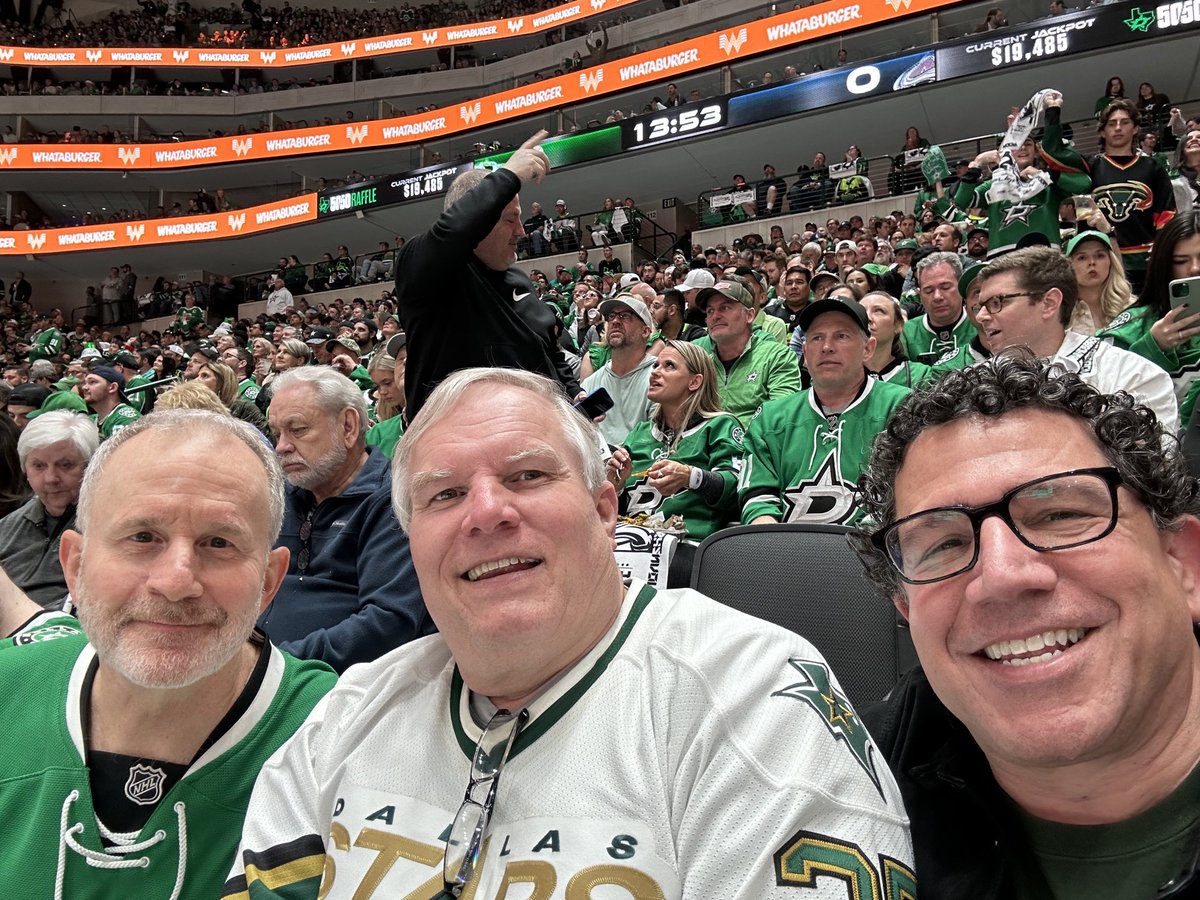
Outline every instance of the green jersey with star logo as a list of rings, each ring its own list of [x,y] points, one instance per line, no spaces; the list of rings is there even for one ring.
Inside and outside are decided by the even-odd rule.
[[[669,452],[669,443],[663,432],[651,421],[642,421],[629,434],[624,443],[631,456],[632,468],[621,495],[622,513],[629,516],[662,512],[664,519],[676,514],[684,520],[689,538],[699,540],[737,520],[736,483],[743,453],[743,431],[737,419],[727,414],[697,421],[680,436],[673,450]],[[699,492],[686,488],[667,498],[650,484],[647,472],[652,464],[664,457],[691,466],[715,472],[722,477],[724,488],[715,506],[707,503]]]
[[[905,387],[869,377],[860,396],[840,414],[825,415],[811,389],[790,397],[768,402],[746,431],[746,456],[739,480],[739,497],[742,507],[742,522],[748,524],[761,515],[772,516],[782,522],[803,522],[817,524],[853,524],[862,513],[855,501],[855,486],[869,456],[872,443],[909,390]]]
[[[157,375],[152,368],[145,372],[135,375],[128,379],[126,383],[125,392],[129,399],[129,405],[144,415],[148,409],[151,395],[154,393],[153,389],[139,390],[133,390],[154,381]]]
[[[260,393],[260,388],[253,378],[245,378],[238,384],[239,396],[248,401],[255,402]]]
[[[967,316],[965,307],[955,325],[942,327],[930,324],[927,315],[919,315],[907,322],[903,330],[903,338],[908,358],[931,366],[946,356],[956,354],[977,332]]]
[[[141,414],[128,403],[119,403],[103,420],[98,422],[98,425],[101,441],[110,437],[122,428],[141,418]]]

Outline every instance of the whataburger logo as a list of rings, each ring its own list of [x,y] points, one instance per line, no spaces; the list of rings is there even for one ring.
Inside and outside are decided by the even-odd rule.
[[[510,19],[507,23],[508,30],[513,33],[519,32],[524,28],[525,21],[522,17],[517,19]]]
[[[585,94],[589,94],[595,91],[603,81],[604,73],[603,68],[598,68],[591,74],[585,71],[580,73],[579,81],[580,87],[584,89]]]
[[[341,51],[343,55],[350,56],[354,54],[356,50],[356,42],[341,43]]]
[[[122,146],[118,148],[118,155],[121,161],[124,165],[133,166],[140,157],[141,151],[141,147],[126,147]]]
[[[276,51],[259,51],[260,60],[263,64],[270,65],[274,63],[276,56]]]
[[[0,61],[3,61],[7,62],[12,60],[15,52],[12,48],[4,48],[0,50]]]
[[[725,53],[727,57],[731,55],[739,53],[742,47],[746,42],[748,35],[746,28],[742,28],[737,32],[724,33],[720,35],[719,42],[719,46]]]
[[[138,224],[136,225],[127,225],[126,230],[127,236],[130,241],[136,242],[140,241],[144,234],[145,230],[145,224]]]
[[[236,214],[229,214],[227,218],[227,224],[231,230],[237,232],[241,231],[244,226],[246,219],[245,213],[240,213]]]
[[[86,50],[86,56],[89,62],[99,62],[103,55],[103,50]]]
[[[481,102],[477,102],[470,106],[464,105],[460,107],[460,116],[464,122],[469,125],[474,123],[480,115],[482,107]]]
[[[369,127],[366,123],[359,126],[346,126],[346,138],[353,144],[360,144],[365,140],[368,134]]]
[[[912,0],[885,0],[888,6],[892,8],[894,12],[899,12],[902,6],[906,10],[910,9],[911,7]]]
[[[40,232],[38,233],[29,233],[26,235],[27,243],[30,249],[35,250],[41,249],[46,240],[46,232]]]
[[[591,0],[591,5],[594,10],[598,11],[605,6],[606,0]]]
[[[253,138],[240,139],[234,138],[232,142],[233,148],[236,156],[241,157],[247,155],[251,150],[253,143]]]
[[[186,50],[173,50],[173,56],[176,62],[182,63],[187,61],[190,56],[190,51]]]
[[[0,148],[0,165],[11,165],[17,158],[18,152],[18,148],[14,147],[7,147],[3,148]]]
[[[426,31],[422,33],[422,38],[425,44],[430,45],[434,44],[438,39],[438,31]]]

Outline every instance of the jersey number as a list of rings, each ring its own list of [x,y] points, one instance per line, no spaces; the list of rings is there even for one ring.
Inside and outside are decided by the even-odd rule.
[[[848,897],[857,900],[916,900],[916,879],[912,870],[895,860],[881,854],[879,872],[857,845],[823,835],[801,831],[783,849],[776,853],[776,871],[778,884],[814,888],[818,877],[838,878],[846,883]]]

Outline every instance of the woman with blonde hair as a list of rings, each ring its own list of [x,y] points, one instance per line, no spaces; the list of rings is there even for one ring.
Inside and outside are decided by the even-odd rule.
[[[156,409],[197,409],[231,415],[230,411],[208,385],[197,381],[176,383],[157,398]]]
[[[1066,252],[1072,263],[1078,286],[1079,298],[1074,308],[1068,330],[1089,336],[1108,325],[1133,302],[1132,289],[1125,275],[1122,260],[1110,236],[1098,231],[1082,231],[1068,242]]]
[[[648,396],[653,403],[650,419],[637,425],[611,459],[605,473],[619,492],[622,511],[629,516],[660,513],[665,518],[680,516],[690,539],[700,540],[737,518],[736,497],[737,465],[744,452],[740,422],[721,408],[715,367],[709,353],[689,342],[670,340],[665,341],[650,374]]]
[[[389,355],[383,348],[372,357],[368,367],[368,374],[376,386],[373,423],[366,433],[365,444],[379,447],[390,459],[404,430],[403,412],[405,404],[404,381],[404,370],[406,358],[406,347],[401,343],[399,347],[399,358]],[[389,347],[396,349],[396,344],[389,342]]]
[[[267,420],[254,403],[241,398],[238,389],[238,379],[232,368],[218,361],[206,361],[199,369],[196,380],[210,389],[226,407],[232,415],[252,425],[270,439],[271,436]]]

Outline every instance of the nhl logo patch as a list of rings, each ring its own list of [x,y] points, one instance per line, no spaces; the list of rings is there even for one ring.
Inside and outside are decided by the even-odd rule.
[[[159,802],[163,795],[163,789],[166,778],[166,772],[156,767],[136,764],[131,767],[124,791],[127,798],[134,803],[140,805],[153,805]]]

